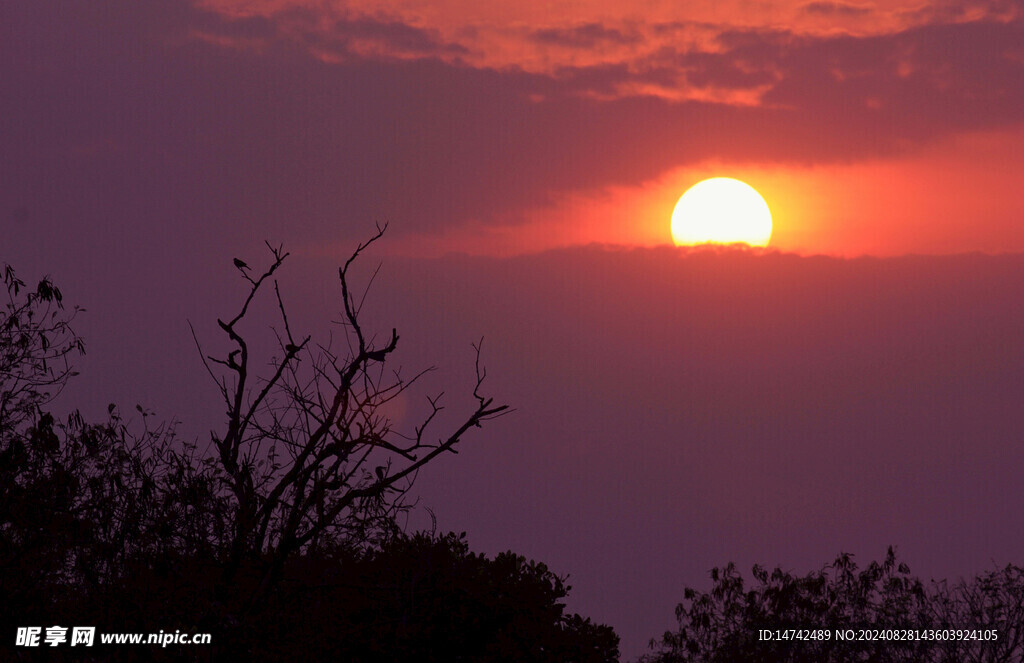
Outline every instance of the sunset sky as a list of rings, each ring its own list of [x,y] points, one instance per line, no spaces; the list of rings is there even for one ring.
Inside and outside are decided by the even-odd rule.
[[[921,574],[963,575],[1024,558],[1024,530],[1017,521],[1024,498],[1024,167],[1024,7],[1019,0],[853,2],[724,0],[658,1],[284,0],[33,0],[0,6],[0,258],[31,279],[50,272],[70,300],[89,309],[79,322],[90,352],[69,398],[101,414],[107,402],[143,403],[202,438],[220,417],[188,332],[187,319],[209,340],[243,291],[231,258],[260,264],[267,239],[294,252],[282,283],[310,332],[323,331],[337,310],[336,267],[382,221],[391,225],[366,266],[383,265],[367,314],[383,329],[400,328],[404,366],[440,365],[437,384],[458,408],[472,365],[469,344],[483,335],[492,391],[516,408],[422,481],[423,498],[446,528],[468,531],[470,544],[491,553],[510,548],[572,575],[572,608],[617,628],[628,658],[669,626],[684,585],[702,586],[712,565],[760,562],[806,573],[848,549],[867,562],[895,544]],[[757,188],[772,210],[774,229],[768,250],[707,252],[673,248],[668,223],[678,196],[699,180],[733,176]]]

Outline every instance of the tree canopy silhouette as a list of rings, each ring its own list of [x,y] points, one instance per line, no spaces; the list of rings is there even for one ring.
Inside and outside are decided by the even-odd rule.
[[[0,624],[5,648],[14,644],[17,625],[96,625],[99,632],[211,632],[215,639],[209,654],[267,661],[319,658],[359,661],[429,660],[614,661],[619,640],[610,628],[564,611],[565,578],[510,552],[491,559],[470,552],[463,535],[403,534],[394,518],[410,506],[406,497],[420,469],[455,449],[470,432],[509,410],[483,393],[484,372],[477,343],[473,407],[440,432],[440,399],[429,398],[429,414],[408,432],[395,431],[383,408],[427,371],[408,377],[384,368],[400,340],[395,329],[379,344],[358,320],[363,297],[352,293],[350,266],[385,230],[381,228],[338,269],[347,354],[293,333],[276,275],[289,254],[269,244],[270,262],[263,270],[234,259],[247,288],[238,310],[217,322],[228,343],[222,354],[202,352],[203,362],[225,406],[225,421],[205,451],[140,405],[130,420],[112,403],[102,424],[87,423],[76,410],[62,419],[48,411],[53,399],[74,375],[73,360],[85,347],[71,325],[80,308],[64,309],[62,292],[47,278],[29,290],[9,266],[3,271],[8,300],[0,329]],[[260,358],[248,319],[253,301],[270,295],[278,316],[276,358]],[[190,660],[201,653],[170,648],[140,654],[146,658]],[[99,653],[105,660],[134,660],[140,653],[124,647]]]
[[[554,663],[611,663],[618,660],[618,636],[608,627],[566,612],[562,602],[571,588],[545,565],[508,551],[492,558],[469,551],[465,533],[439,536],[423,532],[412,535],[397,533],[378,547],[358,553],[348,550],[324,557],[297,557],[287,575],[304,590],[291,596],[297,610],[312,604],[313,623],[300,630],[290,630],[275,637],[275,644],[285,651],[315,632],[313,658],[374,662],[403,661],[500,663],[511,661]]]
[[[641,658],[641,663],[713,663],[737,661],[784,663],[1003,663],[1020,662],[1024,653],[1024,570],[1012,565],[958,583],[934,582],[927,584],[914,577],[890,547],[885,559],[859,570],[851,555],[845,553],[819,571],[800,577],[777,568],[771,572],[759,565],[752,568],[753,583],[748,587],[733,564],[711,570],[712,590],[703,593],[688,587],[676,611],[679,628],[650,643],[654,652]],[[837,630],[853,635],[849,640],[839,640]]]

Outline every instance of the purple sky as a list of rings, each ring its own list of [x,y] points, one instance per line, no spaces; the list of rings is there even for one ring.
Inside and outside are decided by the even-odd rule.
[[[205,440],[221,414],[188,332],[189,319],[205,342],[219,342],[215,319],[234,310],[244,290],[230,259],[261,264],[265,238],[293,250],[281,279],[297,325],[321,338],[338,311],[337,266],[384,219],[392,224],[359,273],[383,263],[366,310],[370,327],[401,333],[398,362],[409,370],[437,364],[426,385],[457,411],[472,387],[472,343],[483,336],[489,391],[517,410],[466,440],[461,452],[423,473],[418,489],[444,529],[467,530],[472,547],[491,553],[511,548],[572,576],[571,608],[617,628],[628,658],[671,625],[684,585],[706,587],[709,568],[731,561],[809,572],[848,550],[865,563],[895,544],[913,571],[930,578],[970,574],[1023,558],[1024,532],[1016,520],[1024,500],[1024,211],[1019,194],[1024,96],[1024,25],[1018,3],[930,3],[917,14],[844,3],[789,3],[793,28],[766,14],[729,22],[698,2],[693,16],[645,23],[608,11],[542,20],[526,14],[502,33],[487,15],[456,24],[447,13],[411,15],[399,1],[378,12],[357,3],[324,16],[302,2],[263,2],[247,15],[198,9],[186,3],[38,1],[0,8],[0,257],[27,279],[51,273],[70,301],[88,308],[78,324],[89,350],[66,400],[98,419],[112,401],[131,411],[136,402],[182,422],[181,432]],[[752,173],[776,214],[778,244],[765,254],[679,250],[646,230],[646,192],[675,185],[710,162]],[[594,217],[574,218],[569,200],[593,200]],[[426,403],[410,398],[395,414],[407,423]],[[268,333],[269,318],[253,321],[252,334]]]

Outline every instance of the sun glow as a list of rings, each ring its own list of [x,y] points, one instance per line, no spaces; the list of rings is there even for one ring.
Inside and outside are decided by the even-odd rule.
[[[753,246],[767,246],[772,232],[772,218],[767,204],[757,191],[745,183],[725,176],[702,181],[688,189],[677,202],[671,218],[671,231],[675,245],[692,245],[709,243],[722,244],[744,243]]]

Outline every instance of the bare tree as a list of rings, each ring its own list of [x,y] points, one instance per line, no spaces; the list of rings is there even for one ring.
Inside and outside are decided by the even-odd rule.
[[[366,292],[357,300],[351,288],[348,271],[359,256],[385,232],[380,225],[372,238],[358,246],[338,272],[348,350],[343,358],[328,345],[315,344],[309,336],[294,336],[275,275],[289,254],[267,243],[273,262],[260,274],[238,259],[234,263],[250,289],[239,311],[227,321],[217,320],[232,346],[222,358],[204,354],[196,339],[206,368],[218,387],[227,410],[226,430],[213,434],[219,470],[228,489],[235,512],[226,547],[225,579],[230,583],[242,566],[255,562],[261,576],[250,607],[277,582],[288,557],[334,542],[361,542],[408,505],[404,498],[421,468],[454,448],[469,431],[509,410],[481,392],[485,372],[480,365],[480,346],[476,344],[475,408],[452,429],[437,437],[427,432],[442,408],[438,397],[429,399],[430,414],[407,435],[393,430],[381,407],[408,389],[426,370],[406,379],[397,371],[385,371],[385,364],[398,345],[399,335],[393,329],[387,342],[379,345],[360,325],[359,314]],[[242,325],[256,296],[272,282],[280,320],[276,333],[281,357],[271,361],[268,377],[254,374],[254,360]]]

